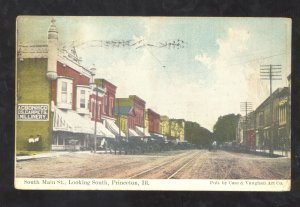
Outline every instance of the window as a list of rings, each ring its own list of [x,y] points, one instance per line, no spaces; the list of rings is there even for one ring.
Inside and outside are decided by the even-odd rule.
[[[69,78],[65,77],[58,77],[57,80],[57,104],[58,108],[67,109],[72,109],[72,102],[73,96],[72,98],[73,86],[73,80]]]
[[[109,115],[112,116],[113,103],[113,99],[111,98],[110,97],[109,110]]]
[[[107,109],[108,105],[108,97],[107,96],[103,96],[103,114],[107,114],[108,112],[108,107]]]
[[[97,119],[100,120],[101,108],[101,104],[99,100],[98,104],[97,115]]]
[[[62,81],[61,96],[61,102],[63,103],[67,103],[67,82],[63,81]]]
[[[86,102],[85,95],[85,90],[81,90],[80,93],[80,108],[85,108],[86,107],[86,103],[84,102]]]
[[[88,86],[84,85],[77,85],[76,94],[76,105],[77,113],[82,114],[89,114],[90,110],[92,113],[93,109],[93,104],[92,99],[90,96],[90,89]]]

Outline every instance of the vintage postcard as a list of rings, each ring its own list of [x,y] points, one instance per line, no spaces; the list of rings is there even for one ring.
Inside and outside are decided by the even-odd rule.
[[[16,189],[103,190],[238,191],[290,191],[291,173],[291,19],[283,18],[136,17],[82,17],[60,16],[18,16],[16,31],[16,60],[15,185]]]

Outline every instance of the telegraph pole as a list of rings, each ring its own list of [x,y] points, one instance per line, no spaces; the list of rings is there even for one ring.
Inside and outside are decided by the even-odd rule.
[[[119,99],[117,99],[118,111],[118,119],[119,131],[119,135],[121,138],[121,128],[120,117],[120,115],[121,117],[119,108],[120,106]]]
[[[273,107],[272,88],[272,84],[274,80],[281,80],[281,65],[275,65],[269,64],[271,65],[261,65],[260,72],[261,81],[262,80],[269,80],[270,88],[270,129],[269,138],[270,136],[269,151],[270,155],[273,155],[274,151],[274,132],[273,134],[274,128],[273,111]]]
[[[245,101],[247,102],[242,102],[240,103],[240,107],[242,112],[245,112],[245,127],[246,135],[249,135],[247,134],[248,126],[248,112],[251,112],[252,110],[252,102],[251,102]],[[244,137],[243,138],[244,140]]]

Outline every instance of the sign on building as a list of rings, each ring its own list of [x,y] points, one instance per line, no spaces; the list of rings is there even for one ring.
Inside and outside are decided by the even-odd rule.
[[[17,109],[17,120],[20,121],[48,121],[49,119],[49,104],[18,104]]]

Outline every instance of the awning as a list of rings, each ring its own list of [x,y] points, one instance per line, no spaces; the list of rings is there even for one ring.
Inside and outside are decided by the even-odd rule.
[[[105,121],[104,119],[105,126],[116,136],[121,136],[125,137],[125,134],[121,131],[120,130],[118,126],[117,126],[113,120],[110,120],[106,119]]]
[[[140,136],[132,129],[127,130],[129,131],[129,136]]]
[[[165,137],[161,134],[153,133],[150,133],[151,136],[161,137]]]
[[[144,133],[145,129],[141,127],[137,126],[136,125],[136,130],[137,134],[141,135],[139,136],[144,136],[145,134]]]
[[[145,130],[145,136],[150,137],[151,136],[149,132]]]
[[[71,110],[62,110],[55,107],[54,109],[53,124],[53,131],[65,131],[69,132],[78,133],[93,134],[93,130],[91,128],[89,120],[81,116],[75,112]]]
[[[144,128],[136,126],[136,131],[139,135],[144,136],[151,136],[148,131]]]
[[[98,122],[97,123],[97,135],[102,137],[111,138],[115,138],[115,135],[106,128],[102,123]],[[95,122],[91,120],[90,121],[90,126],[92,127],[93,131],[94,134],[94,126]]]
[[[53,122],[53,131],[60,131],[76,133],[90,134],[94,134],[94,126],[95,122],[87,118],[85,118],[75,112],[76,111],[70,110],[62,110],[55,107],[53,113],[54,111]],[[114,134],[111,133],[102,123],[98,122],[97,123],[97,135],[100,136],[110,138],[115,138]]]

